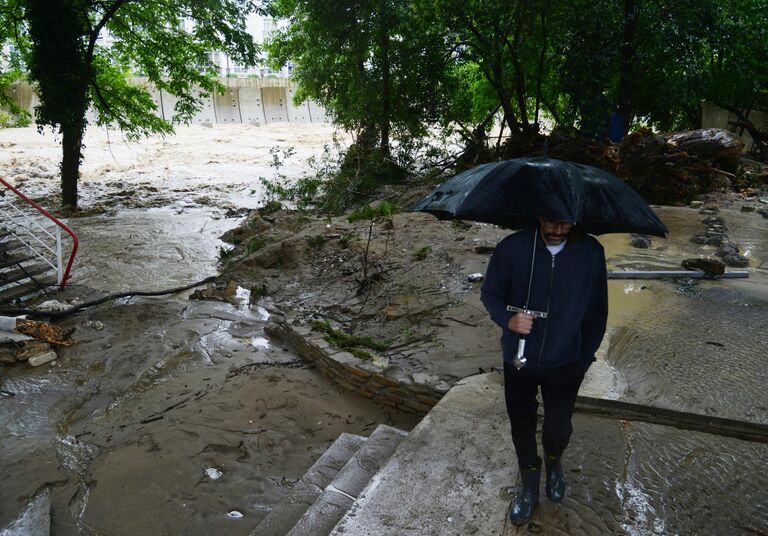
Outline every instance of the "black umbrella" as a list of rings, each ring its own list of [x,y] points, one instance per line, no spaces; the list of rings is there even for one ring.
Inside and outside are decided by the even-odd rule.
[[[618,177],[594,167],[548,158],[518,158],[510,160],[480,165],[454,176],[436,188],[425,198],[412,208],[416,211],[429,212],[442,219],[460,219],[492,223],[514,229],[522,228],[535,217],[549,217],[557,220],[578,222],[586,232],[596,235],[610,233],[635,233],[665,237],[668,230],[639,194]]]

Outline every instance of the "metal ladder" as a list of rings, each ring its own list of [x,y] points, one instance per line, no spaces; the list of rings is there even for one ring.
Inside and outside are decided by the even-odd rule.
[[[0,305],[22,301],[42,292],[56,284],[62,290],[67,283],[78,246],[78,240],[72,230],[5,180],[0,177]],[[68,258],[65,267],[64,260],[66,254]]]

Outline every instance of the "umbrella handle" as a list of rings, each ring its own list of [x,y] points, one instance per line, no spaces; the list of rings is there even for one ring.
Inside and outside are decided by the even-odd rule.
[[[519,339],[517,353],[513,360],[513,364],[518,370],[525,366],[527,360],[524,355],[525,345],[525,337],[521,335]]]

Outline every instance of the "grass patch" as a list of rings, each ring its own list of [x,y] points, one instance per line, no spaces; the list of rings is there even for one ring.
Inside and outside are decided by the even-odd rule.
[[[326,321],[312,321],[310,325],[314,331],[325,333],[325,340],[330,344],[338,348],[346,350],[356,357],[362,360],[368,360],[372,359],[372,354],[361,349],[361,347],[377,351],[384,351],[390,348],[391,343],[387,341],[377,341],[367,336],[361,336],[351,335],[340,330],[335,329]]]
[[[247,251],[247,256],[261,249],[266,245],[266,241],[260,237],[252,237],[248,244]]]
[[[314,236],[309,236],[306,240],[309,248],[314,250],[318,250],[322,248],[322,246],[327,242],[327,237],[323,235],[316,235]]]
[[[432,251],[431,246],[425,246],[415,251],[412,255],[415,260],[420,261],[424,260]]]
[[[269,200],[264,206],[259,209],[259,213],[262,215],[269,215],[282,209],[283,207],[281,202],[277,200]]]

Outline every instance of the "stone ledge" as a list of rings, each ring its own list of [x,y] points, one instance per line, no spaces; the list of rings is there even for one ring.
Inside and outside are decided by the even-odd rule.
[[[331,346],[320,333],[314,332],[303,326],[293,325],[282,318],[270,320],[263,330],[269,335],[279,338],[305,360],[313,364],[338,387],[358,394],[379,404],[417,415],[426,415],[439,401],[451,386],[437,376],[423,373],[405,374],[401,371],[383,367],[360,360],[349,353]]]

